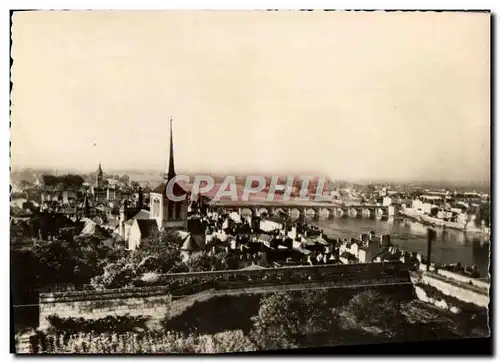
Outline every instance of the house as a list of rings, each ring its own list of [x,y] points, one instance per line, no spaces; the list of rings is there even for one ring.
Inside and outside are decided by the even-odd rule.
[[[391,246],[392,246],[391,241],[391,236],[387,234],[384,234],[380,236],[380,247],[383,248],[387,248]]]
[[[114,200],[118,199],[117,197],[117,193],[116,189],[108,188],[106,192],[107,193],[106,198],[108,200]]]
[[[351,241],[349,250],[348,251],[350,254],[357,258],[358,257],[358,253],[360,245],[361,244],[357,241],[353,240],[354,241]]]
[[[437,214],[437,218],[442,219],[451,219],[453,215],[453,213],[450,209],[450,211],[444,210],[439,210]]]
[[[257,238],[258,241],[262,243],[265,243],[270,244],[270,242],[272,238],[273,237],[267,234],[261,233]]]
[[[350,253],[346,251],[341,254],[339,258],[342,263],[345,264],[355,263],[359,261],[358,260],[355,256]]]
[[[62,203],[65,205],[67,205],[76,200],[77,198],[76,192],[71,190],[64,190],[62,193]]]
[[[232,212],[229,214],[229,218],[235,223],[242,223],[242,220],[240,215],[236,212]]]
[[[389,262],[400,261],[400,260],[403,255],[403,254],[400,250],[393,247],[388,248],[390,249],[384,249],[374,258],[375,262]]]
[[[265,219],[260,221],[260,229],[265,232],[270,232],[276,230],[282,230],[285,226],[285,222],[279,219],[270,217],[270,218]]]
[[[382,202],[382,206],[389,206],[391,205],[393,201],[391,197],[387,196],[384,196]]]
[[[135,219],[130,230],[128,238],[128,250],[135,250],[141,243],[145,239],[153,235],[159,231],[157,221],[150,219]]]
[[[380,250],[377,242],[376,241],[372,241],[366,243],[362,246],[359,247],[358,254],[358,259],[360,263],[371,263]]]
[[[138,210],[134,208],[127,208],[125,204],[120,207],[119,234],[123,240],[128,241],[130,233],[131,228],[135,220],[146,220],[150,219],[150,215],[149,211],[145,210]]]

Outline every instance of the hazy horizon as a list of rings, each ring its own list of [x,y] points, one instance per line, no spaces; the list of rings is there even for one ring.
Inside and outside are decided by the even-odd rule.
[[[169,118],[173,117],[176,170],[180,172],[287,174],[296,172],[324,175],[337,180],[370,180],[472,182],[490,183],[490,15],[475,13],[429,13],[250,11],[37,11],[14,13],[12,33],[12,66],[11,164],[13,168],[95,170],[100,161],[104,171],[127,170],[163,171],[168,160]]]

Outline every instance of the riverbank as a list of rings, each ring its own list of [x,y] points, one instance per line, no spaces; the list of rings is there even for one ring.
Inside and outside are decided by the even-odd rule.
[[[488,235],[490,234],[489,229],[485,227],[481,228],[473,227],[468,227],[464,224],[455,222],[445,221],[441,219],[419,214],[409,212],[405,210],[400,210],[398,218],[408,219],[420,223],[424,225],[433,227],[438,228],[445,228],[452,229],[469,233],[473,233],[477,234]]]
[[[420,223],[396,218],[385,220],[362,218],[335,218],[330,220],[322,219],[318,221],[308,220],[307,223],[312,224],[323,230],[324,234],[331,238],[359,238],[360,233],[368,233],[373,230],[376,235],[387,234],[391,236],[391,243],[406,251],[420,253],[425,257],[427,253],[427,228]],[[489,276],[490,252],[490,244],[484,235],[449,229],[440,228],[436,230],[437,235],[432,246],[432,261],[440,265],[454,264],[458,262],[463,266],[471,266],[476,265],[481,276],[485,277]]]

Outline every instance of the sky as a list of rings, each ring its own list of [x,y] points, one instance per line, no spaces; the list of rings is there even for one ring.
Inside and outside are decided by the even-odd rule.
[[[334,179],[488,181],[490,168],[490,15],[475,13],[386,12],[210,11],[38,11],[14,13],[12,26],[11,163],[13,167],[95,169],[100,161],[104,171],[125,169],[164,170],[168,159],[169,119],[173,118],[176,172],[253,173],[305,173],[325,175]]]

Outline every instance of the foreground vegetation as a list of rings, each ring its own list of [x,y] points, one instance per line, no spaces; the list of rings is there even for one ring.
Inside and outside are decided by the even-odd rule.
[[[39,333],[32,338],[31,348],[33,353],[102,353],[111,354],[134,353],[214,353],[287,349],[316,346],[352,344],[367,344],[379,342],[443,339],[466,336],[467,332],[459,322],[460,315],[447,317],[437,315],[435,311],[422,308],[421,304],[399,299],[379,290],[368,289],[355,294],[344,303],[332,304],[333,290],[317,290],[268,294],[261,297],[256,314],[250,318],[249,329],[239,329],[235,326],[219,331],[177,330],[166,322],[161,330],[148,330],[142,317],[108,317],[103,319],[84,321],[80,319],[62,319],[54,316],[49,319],[52,325],[48,331]]]

